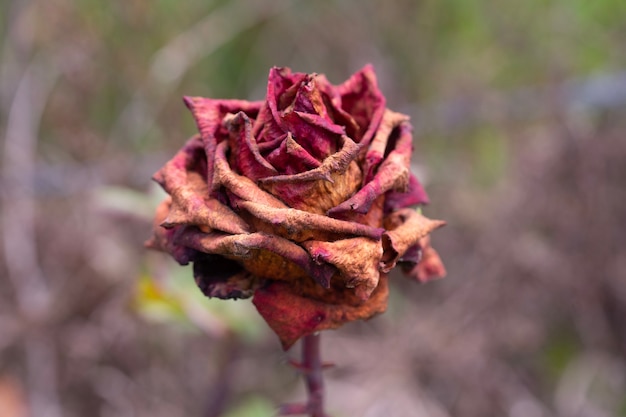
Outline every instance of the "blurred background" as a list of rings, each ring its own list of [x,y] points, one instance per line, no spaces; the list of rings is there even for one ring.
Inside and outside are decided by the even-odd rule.
[[[338,365],[326,373],[328,408],[333,416],[587,417],[626,416],[626,21],[624,0],[529,0],[514,2],[459,0],[327,0],[314,2],[301,0],[109,0],[3,0],[0,5],[0,417],[141,416],[261,417],[274,415],[276,404],[305,398],[302,381],[286,361],[299,355],[297,349],[286,354],[249,302],[208,301],[196,289],[189,269],[179,267],[163,254],[144,251],[142,243],[150,234],[152,211],[162,195],[149,178],[196,130],[180,98],[183,94],[222,98],[262,99],[270,66],[290,66],[296,71],[324,73],[338,84],[369,61],[374,64],[390,108],[411,115],[415,129],[414,163],[433,201],[424,213],[449,222],[432,237],[448,268],[448,278],[422,286],[395,275],[388,314],[323,334],[324,358]]]

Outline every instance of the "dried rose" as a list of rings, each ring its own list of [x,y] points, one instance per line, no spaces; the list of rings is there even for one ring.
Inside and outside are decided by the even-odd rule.
[[[386,109],[372,66],[366,66],[341,85],[334,86],[322,75],[291,72],[288,68],[273,68],[270,72],[265,101],[218,100],[187,96],[184,101],[194,115],[200,134],[191,138],[185,146],[153,176],[169,195],[157,211],[153,237],[146,245],[168,252],[181,264],[192,262],[195,280],[205,295],[224,299],[253,297],[253,303],[287,349],[302,336],[358,319],[366,319],[385,310],[388,296],[387,273],[398,263],[403,263],[405,272],[422,282],[446,274],[441,261],[428,240],[429,233],[445,223],[424,217],[411,206],[427,203],[427,195],[409,169],[412,146],[411,126],[407,116]]]

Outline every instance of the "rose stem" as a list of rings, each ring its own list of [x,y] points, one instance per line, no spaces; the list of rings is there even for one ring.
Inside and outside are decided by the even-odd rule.
[[[302,347],[302,352],[303,364],[306,370],[305,376],[305,380],[308,392],[308,406],[311,417],[324,417],[323,404],[324,395],[322,369],[320,350],[320,333],[315,333],[304,337]]]
[[[324,367],[321,361],[320,350],[320,341],[321,337],[319,333],[304,336],[302,340],[302,360],[301,369],[305,377],[305,381],[308,394],[308,401],[306,405],[300,404],[287,404],[282,406],[279,415],[301,415],[309,413],[310,417],[327,417],[323,409],[324,392],[322,371]]]

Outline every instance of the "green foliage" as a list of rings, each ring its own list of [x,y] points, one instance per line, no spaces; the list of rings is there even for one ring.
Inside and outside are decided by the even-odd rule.
[[[223,416],[226,417],[270,417],[275,415],[276,409],[274,405],[267,399],[257,396],[250,396],[243,399],[239,405],[234,407]]]

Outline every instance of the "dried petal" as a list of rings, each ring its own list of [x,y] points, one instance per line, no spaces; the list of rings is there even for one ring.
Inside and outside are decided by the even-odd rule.
[[[206,154],[207,161],[213,161],[217,144],[226,138],[225,132],[219,133],[222,126],[222,120],[226,114],[242,111],[254,118],[264,102],[250,102],[243,100],[217,100],[199,97],[189,97],[187,96],[183,98],[185,104],[192,112],[202,139],[202,143]],[[211,183],[213,179],[213,168],[212,164],[208,164],[206,177],[210,189],[213,189]]]
[[[367,151],[364,163],[364,184],[370,182],[373,178],[376,170],[382,161],[383,161],[388,144],[393,131],[401,122],[408,122],[408,116],[386,109],[379,127]]]
[[[413,264],[409,262],[403,262],[403,272],[409,277],[423,283],[436,279],[445,277],[446,274],[446,270],[440,257],[436,250],[430,245],[430,236],[426,236],[420,240],[419,246],[421,249],[422,254],[421,258],[417,264]]]
[[[385,99],[379,90],[373,68],[368,65],[342,84],[334,87],[323,75],[294,73],[287,68],[273,68],[269,75],[266,100],[259,102],[186,97],[185,102],[194,115],[201,135],[192,138],[154,177],[169,195],[157,211],[153,237],[145,245],[168,252],[180,263],[194,262],[194,276],[199,287],[208,297],[245,298],[254,294],[253,302],[287,349],[301,336],[324,329],[337,327],[348,321],[367,318],[385,310],[388,294],[386,273],[398,263],[415,279],[424,281],[446,273],[440,259],[428,240],[429,233],[444,223],[428,219],[407,207],[428,201],[422,186],[409,171],[412,143],[411,128],[407,116],[385,109]]]
[[[359,238],[344,239],[332,242],[318,241],[309,241],[302,243],[313,259],[319,264],[327,263],[336,267],[349,288],[354,288],[358,297],[363,300],[367,299],[378,284],[380,276],[379,264],[383,251],[379,242],[368,238],[358,237]]]
[[[412,206],[425,205],[429,203],[429,199],[422,185],[416,177],[411,173],[409,180],[408,190],[404,191],[398,191],[392,190],[387,192],[385,200],[384,209],[385,214],[388,214],[396,210]]]
[[[394,267],[401,256],[411,247],[417,244],[423,238],[428,235],[434,230],[444,225],[444,221],[429,219],[416,211],[411,209],[402,209],[392,214],[385,219],[385,228],[389,230],[383,234],[383,246],[384,252],[381,262],[381,270],[385,272],[389,271]]]
[[[357,306],[348,305],[340,303],[332,304],[299,295],[293,292],[289,284],[282,282],[274,282],[256,291],[254,295],[253,302],[260,314],[280,339],[284,350],[289,349],[300,337],[323,330],[336,328],[347,322],[368,319],[386,310],[388,295],[387,276],[381,275],[378,286],[367,301]]]
[[[395,148],[389,154],[378,170],[372,181],[366,184],[351,198],[327,212],[333,216],[341,216],[346,212],[353,211],[363,214],[369,210],[374,200],[384,193],[390,190],[402,190],[406,191],[408,188],[410,159],[412,148],[412,138],[410,125],[406,122],[402,122],[399,127],[399,136]]]
[[[325,216],[289,208],[285,209],[273,208],[249,201],[239,203],[240,207],[251,213],[254,217],[274,226],[280,226],[289,239],[298,242],[314,238],[318,238],[341,235],[365,236],[379,241],[385,229],[372,227],[362,224],[334,219]]]
[[[311,277],[323,286],[328,287],[335,269],[329,265],[321,265],[315,262],[303,248],[288,240],[277,236],[264,233],[255,233],[239,235],[230,235],[219,233],[203,233],[198,230],[189,229],[177,237],[176,243],[182,246],[192,248],[204,253],[219,255],[241,262],[247,271],[258,277],[279,280],[293,280],[305,277]]]
[[[223,122],[228,126],[231,152],[231,159],[230,164],[238,169],[242,175],[254,181],[266,177],[278,174],[275,168],[261,155],[257,144],[252,135],[252,124],[248,116],[244,112],[240,112],[235,115],[226,115]]]
[[[262,190],[250,179],[233,172],[227,161],[226,154],[226,150],[228,146],[228,142],[222,142],[217,146],[215,154],[215,170],[213,182],[213,187],[216,188],[222,186],[235,195],[240,198],[247,201],[255,201],[271,207],[282,208],[287,208],[284,204],[270,194]]]
[[[337,88],[338,93],[341,97],[341,108],[354,119],[359,127],[359,130],[352,136],[356,143],[360,143],[364,148],[368,146],[378,128],[384,112],[386,100],[378,88],[376,76],[372,65],[366,65]]]

